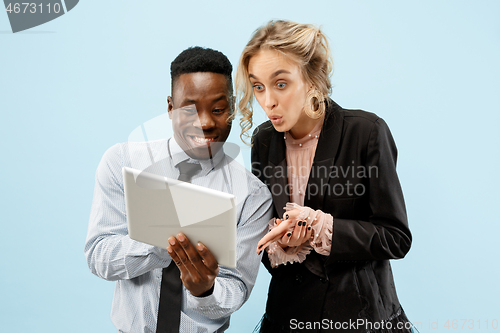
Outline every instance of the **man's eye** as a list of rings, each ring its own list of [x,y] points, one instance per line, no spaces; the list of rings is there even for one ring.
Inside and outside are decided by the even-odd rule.
[[[282,89],[285,88],[286,84],[285,82],[280,82],[278,83],[277,84],[278,88]]]
[[[215,109],[214,108],[213,113],[218,114],[224,113],[225,109]]]
[[[187,107],[183,107],[179,109],[183,111],[182,112],[186,113],[191,114],[197,113],[197,109],[194,107],[191,106]]]

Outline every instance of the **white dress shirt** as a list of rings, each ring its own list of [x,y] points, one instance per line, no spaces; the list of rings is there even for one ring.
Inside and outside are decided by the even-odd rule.
[[[156,330],[162,269],[170,264],[171,258],[166,250],[129,239],[127,229],[122,172],[122,167],[127,166],[176,179],[179,175],[177,164],[190,158],[173,139],[145,142],[116,144],[105,153],[96,172],[95,187],[85,248],[85,253],[90,270],[99,277],[116,282],[111,314],[112,322],[120,332],[143,332],[154,333]],[[257,241],[267,233],[267,225],[272,213],[272,200],[268,188],[241,165],[224,153],[222,149],[210,160],[191,160],[201,163],[202,170],[190,180],[194,184],[233,194],[237,200],[237,268],[231,269],[221,266],[211,295],[204,297],[196,297],[183,287],[183,291],[180,332],[195,333],[223,332],[229,325],[229,318],[232,313],[241,307],[248,298],[255,282],[261,258],[256,252]]]

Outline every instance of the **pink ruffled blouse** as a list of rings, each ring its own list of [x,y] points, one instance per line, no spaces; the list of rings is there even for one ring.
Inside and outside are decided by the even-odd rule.
[[[324,256],[330,254],[332,232],[333,228],[333,218],[330,214],[326,214],[319,210],[314,210],[308,207],[303,207],[304,203],[306,188],[324,118],[316,124],[316,125],[309,134],[298,140],[294,139],[287,131],[284,135],[286,147],[287,170],[291,203],[287,203],[285,210],[300,209],[301,211],[295,222],[303,220],[313,229],[310,240],[296,247],[288,247],[282,248],[278,241],[270,244],[267,250],[270,262],[273,267],[290,262],[300,262],[304,261],[308,253],[313,249]],[[273,218],[269,223],[270,230],[276,227],[275,221]],[[289,232],[293,231],[294,223]]]
[[[311,132],[301,139],[297,140],[292,137],[289,132],[285,133],[286,154],[288,178],[290,190],[290,198],[292,202],[302,206],[304,205],[305,192],[319,137],[323,122],[323,120],[318,122]]]

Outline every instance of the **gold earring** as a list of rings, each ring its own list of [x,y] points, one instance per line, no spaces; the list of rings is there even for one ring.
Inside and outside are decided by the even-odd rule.
[[[317,119],[321,117],[325,112],[326,106],[325,108],[324,98],[323,94],[317,90],[313,88],[307,92],[306,98],[306,102],[304,108],[305,113],[312,119]]]

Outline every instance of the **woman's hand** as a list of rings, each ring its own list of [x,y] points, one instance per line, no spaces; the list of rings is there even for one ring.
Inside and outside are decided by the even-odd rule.
[[[288,233],[282,237],[279,243],[282,247],[294,247],[299,246],[304,243],[310,240],[312,232],[311,226],[304,221],[296,222],[292,233]]]
[[[306,222],[307,220],[298,219],[299,214],[301,213],[301,209],[294,209],[284,213],[283,220],[277,219],[276,220],[277,227],[273,229],[260,240],[257,247],[257,252],[258,254],[273,242],[278,241],[282,247],[293,247],[301,245],[310,239],[312,232],[310,224]]]
[[[281,221],[280,219],[276,219],[276,223],[278,226],[273,229],[268,233],[258,242],[257,251],[258,254],[273,242],[278,241],[288,233],[288,231],[292,225],[292,221],[290,220]]]
[[[307,219],[300,219],[299,214],[303,211],[299,209],[294,209],[284,213],[285,222],[289,220],[294,223],[293,232],[289,232],[281,237],[280,245],[283,247],[294,247],[299,246],[309,240],[311,239],[312,229]]]

